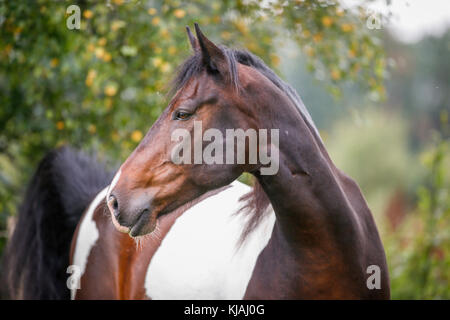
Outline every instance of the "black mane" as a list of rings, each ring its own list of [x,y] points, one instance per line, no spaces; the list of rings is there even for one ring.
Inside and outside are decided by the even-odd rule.
[[[290,86],[283,82],[260,58],[245,50],[233,49],[221,45],[220,48],[228,60],[229,64],[229,71],[231,75],[232,86],[239,86],[239,81],[238,72],[236,67],[237,63],[252,67],[259,71],[270,80],[279,88],[285,92],[293,90]],[[179,68],[179,70],[175,78],[172,83],[172,91],[175,92],[181,88],[193,77],[199,74],[204,68],[201,52],[196,52],[185,60]]]

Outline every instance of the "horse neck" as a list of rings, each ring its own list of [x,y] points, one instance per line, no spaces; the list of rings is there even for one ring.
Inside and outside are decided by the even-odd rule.
[[[344,176],[334,165],[328,155],[322,142],[310,124],[306,122],[295,105],[284,95],[277,93],[269,99],[265,97],[264,101],[258,101],[265,106],[258,109],[267,111],[267,119],[262,119],[262,128],[279,128],[279,172],[274,175],[256,175],[270,201],[277,217],[276,235],[288,246],[294,246],[296,250],[303,247],[322,249],[316,252],[335,250],[348,250],[349,242],[360,243],[361,225],[360,218],[356,213],[355,209],[369,212],[364,200],[354,182]]]

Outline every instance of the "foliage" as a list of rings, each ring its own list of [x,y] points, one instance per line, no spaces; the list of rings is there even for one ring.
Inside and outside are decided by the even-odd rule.
[[[408,126],[399,114],[371,108],[364,110],[353,109],[351,120],[344,118],[337,122],[329,135],[324,134],[325,142],[332,158],[338,167],[356,180],[361,188],[372,210],[377,217],[386,210],[385,206],[392,194],[399,190],[403,190],[409,194],[413,193],[420,181],[422,175],[417,157],[408,147],[408,136],[409,130]],[[377,219],[380,223],[382,219]]]
[[[418,193],[419,199],[417,211],[408,220],[396,234],[392,234],[385,239],[387,249],[391,280],[392,296],[397,299],[450,299],[450,293],[450,173],[449,169],[450,157],[450,139],[444,140],[436,133],[432,149],[423,154],[423,162],[427,169],[427,180],[425,185],[419,188]]]
[[[435,131],[434,139],[429,143],[428,150],[421,154],[422,166],[419,162],[419,158],[408,146],[408,128],[397,114],[369,108],[363,112],[356,112],[353,123],[347,119],[339,120],[329,135],[325,135],[325,141],[331,156],[339,168],[354,178],[361,187],[375,218],[384,243],[390,273],[391,293],[393,299],[450,299],[450,171],[450,140],[442,137],[448,135],[448,124]],[[393,229],[386,219],[390,217],[385,215],[386,205],[390,198],[398,190],[411,194],[416,193],[415,201],[410,211],[406,213],[398,227]]]

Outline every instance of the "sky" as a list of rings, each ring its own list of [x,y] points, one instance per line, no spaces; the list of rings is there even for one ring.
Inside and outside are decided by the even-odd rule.
[[[386,0],[375,0],[369,7],[376,12],[380,12],[385,14],[391,12],[392,16],[387,24],[382,22],[381,28],[389,29],[400,41],[411,43],[416,42],[427,35],[433,35],[440,36],[448,28],[450,28],[450,0],[392,0],[389,6],[386,5]],[[345,6],[352,6],[361,2],[357,0],[342,0]]]

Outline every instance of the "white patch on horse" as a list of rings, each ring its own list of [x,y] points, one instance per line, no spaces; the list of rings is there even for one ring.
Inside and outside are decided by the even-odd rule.
[[[111,192],[117,183],[120,177],[121,173],[121,168],[116,174],[113,179],[111,183],[108,188],[108,190],[105,198],[107,202],[108,200]]]
[[[248,216],[241,214],[233,215],[243,205],[239,201],[240,197],[250,191],[249,187],[235,180],[230,188],[206,199],[189,209],[178,218],[166,236],[149,264],[145,281],[145,288],[147,296],[153,299],[242,299],[252,275],[258,256],[266,246],[271,236],[275,220],[275,214],[272,210],[248,237],[239,249],[237,245],[246,223]]]
[[[104,200],[108,188],[105,188],[100,192],[90,204],[86,213],[84,216],[79,229],[76,241],[76,245],[74,254],[73,259],[73,264],[80,268],[80,278],[84,274],[89,255],[92,248],[95,244],[99,237],[99,232],[96,225],[95,221],[93,219],[93,214],[98,205]],[[71,300],[75,299],[76,291],[78,289],[71,289]]]

